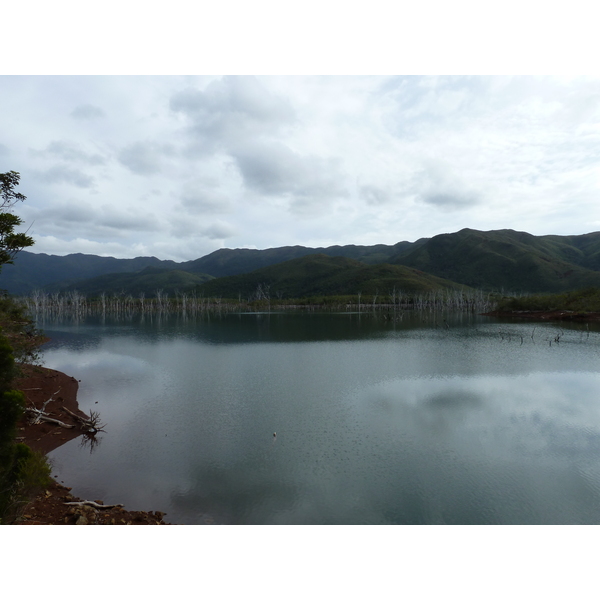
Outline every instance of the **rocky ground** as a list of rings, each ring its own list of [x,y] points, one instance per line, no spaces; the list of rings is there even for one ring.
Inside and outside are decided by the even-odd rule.
[[[63,373],[42,367],[26,366],[23,375],[16,383],[16,387],[24,392],[28,407],[40,409],[46,403],[45,412],[55,419],[71,427],[67,428],[51,423],[32,424],[30,416],[26,415],[19,425],[18,440],[27,444],[32,448],[46,454],[70,440],[85,435],[78,417],[85,419],[90,417],[79,410],[77,399],[78,381]],[[98,524],[134,525],[139,524],[165,524],[163,519],[164,513],[159,512],[129,511],[118,505],[104,507],[101,500],[76,498],[70,492],[71,488],[63,486],[64,482],[54,481],[49,488],[43,491],[29,504],[22,510],[22,515],[17,524],[29,525]]]

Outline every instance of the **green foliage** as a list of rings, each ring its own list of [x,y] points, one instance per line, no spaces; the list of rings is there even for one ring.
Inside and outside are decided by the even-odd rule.
[[[315,249],[299,246],[275,248],[262,250],[244,249],[221,249],[196,260],[179,263],[168,260],[160,260],[154,257],[140,257],[133,259],[119,259],[79,254],[60,256],[22,252],[17,263],[9,270],[2,274],[2,287],[14,294],[24,295],[41,288],[49,292],[76,290],[89,296],[103,291],[108,294],[124,292],[128,294],[153,293],[157,288],[187,291],[189,285],[196,285],[212,277],[221,277],[245,273],[307,255],[321,253],[330,256],[343,256],[368,264],[378,264],[419,245],[426,240],[420,240],[414,243],[401,242],[393,246],[380,245],[370,246],[336,246]],[[141,281],[146,266],[164,270],[177,270],[182,280],[171,286],[167,283],[148,283]],[[135,274],[131,283],[126,276],[112,282],[112,277],[121,273]],[[183,280],[182,272],[201,277],[199,281]],[[104,280],[89,281],[104,275]],[[151,285],[156,286],[149,291]]]
[[[25,400],[22,392],[15,390],[9,390],[0,393],[0,447],[3,447],[11,443],[15,436],[17,423],[23,414],[25,406]],[[3,453],[0,449],[0,455]]]
[[[32,460],[30,448],[14,442],[17,424],[23,413],[25,406],[25,399],[22,392],[10,389],[14,373],[14,359],[11,347],[6,337],[0,334],[0,523],[10,522],[13,517],[15,507],[21,500],[21,490],[28,486],[21,480],[21,476],[28,470],[35,469],[28,461]]]
[[[46,458],[23,444],[15,444],[15,438],[17,425],[25,410],[25,398],[23,393],[10,388],[15,372],[13,351],[6,337],[0,332],[0,523],[11,523],[18,517],[20,510],[31,496],[48,485],[50,480],[50,470]]]
[[[57,291],[68,287],[72,289],[79,289],[82,281],[103,275],[127,273],[138,273],[147,267],[158,267],[164,269],[173,269],[178,268],[179,264],[169,260],[160,260],[154,257],[139,257],[132,259],[121,259],[81,254],[71,254],[64,256],[37,254],[25,250],[19,254],[19,258],[11,268],[6,270],[2,273],[1,286],[12,294],[23,295],[42,288],[53,291]]]
[[[503,311],[541,311],[548,312],[552,311],[589,312],[600,312],[600,289],[596,288],[586,288],[586,289],[559,294],[532,295],[515,298],[504,298],[498,302],[497,309]]]
[[[279,295],[301,297],[362,292],[384,294],[388,286],[405,287],[425,291],[451,283],[495,292],[556,293],[593,286],[600,287],[600,232],[576,236],[537,236],[512,230],[482,231],[464,229],[458,232],[392,245],[357,246],[353,245],[312,248],[293,246],[261,250],[245,249],[221,249],[196,260],[180,263],[148,257],[122,259],[76,254],[63,257],[22,253],[16,265],[2,274],[2,286],[14,293],[26,293],[42,288],[50,292],[75,290],[89,297],[104,293],[153,296],[158,288],[171,297],[176,291],[188,293],[195,288],[206,295],[237,299],[240,293],[246,301],[260,283],[268,284],[273,299]],[[309,259],[319,257],[314,261],[315,281],[296,272],[288,275],[284,272],[293,260]],[[349,273],[342,275],[343,265],[336,276],[332,270],[326,277],[319,271],[323,258],[348,260]],[[290,280],[303,277],[309,286],[301,290]],[[219,283],[198,285],[211,276],[219,278]],[[408,268],[403,273],[390,271],[388,265]],[[361,266],[381,269],[362,273],[357,268]],[[238,280],[224,280],[234,275],[251,275]],[[258,282],[253,276],[260,268],[263,278]],[[278,272],[262,269],[282,267]],[[430,278],[426,285],[425,274]]]
[[[345,246],[333,246],[325,248],[310,248],[302,246],[290,246],[260,250],[250,249],[220,249],[208,255],[181,266],[185,270],[196,273],[207,273],[215,277],[222,277],[252,272],[259,269],[311,255],[321,254],[332,257],[336,256],[348,258],[369,264],[375,264],[385,262],[395,255],[404,250],[405,245],[414,246],[408,242],[401,242],[393,246],[384,245],[364,246],[349,245]]]
[[[355,299],[358,292],[368,295],[383,294],[388,295],[394,289],[408,293],[422,293],[445,288],[456,289],[464,287],[419,271],[402,266],[383,264],[371,266],[345,257],[332,257],[320,254],[314,254],[257,270],[251,273],[215,279],[204,284],[198,288],[198,292],[206,297],[241,298],[248,301],[267,300],[275,302],[279,299],[353,295]]]
[[[17,425],[25,410],[25,398],[23,392],[11,389],[16,372],[15,365],[15,355],[21,360],[31,360],[41,342],[41,337],[36,330],[31,319],[24,314],[26,309],[7,296],[1,296],[0,301],[0,524],[11,523],[19,516],[20,511],[32,495],[50,483],[50,469],[46,458],[23,444],[14,443]],[[15,233],[13,229],[22,224],[22,220],[9,211],[16,202],[25,200],[25,196],[16,192],[15,188],[19,182],[19,174],[12,171],[0,176],[0,266],[9,263],[22,248],[33,245],[33,239],[23,233]]]
[[[47,458],[40,453],[32,450],[26,444],[11,444],[9,460],[5,463],[9,467],[0,472],[0,524],[9,524],[14,522],[21,514],[24,507],[34,496],[47,487],[51,481],[51,469]]]
[[[59,291],[64,292],[70,289],[75,289],[80,293],[90,298],[98,297],[103,293],[109,296],[115,294],[131,295],[137,297],[143,293],[146,298],[151,298],[159,289],[169,296],[175,296],[177,292],[186,292],[207,281],[212,279],[211,275],[190,273],[179,270],[171,270],[149,266],[137,273],[115,273],[99,276],[67,287],[59,286],[48,286],[49,291]]]
[[[2,335],[0,329],[0,392],[6,391],[14,375],[14,359],[11,347],[6,337]]]
[[[456,233],[438,235],[406,254],[394,258],[392,262],[416,268],[440,277],[480,289],[516,292],[559,292],[593,286],[600,287],[600,273],[592,269],[600,268],[600,232],[582,236],[534,236],[528,233],[505,230],[484,232],[468,229],[464,229]]]
[[[15,233],[15,228],[22,224],[22,219],[9,211],[16,202],[25,200],[26,198],[23,194],[17,193],[14,188],[19,184],[20,176],[17,172],[11,171],[0,175],[0,196],[1,200],[0,207],[0,270],[3,264],[12,264],[15,255],[21,250],[26,247],[32,246],[34,242],[32,238],[24,233]]]
[[[19,201],[23,201],[27,198],[22,194],[15,191],[15,187],[19,185],[20,177],[19,172],[11,171],[0,175],[0,196],[1,200],[0,204],[0,208],[9,208]]]
[[[33,319],[27,314],[25,306],[9,296],[5,295],[0,295],[0,329],[7,338],[7,342],[11,346],[15,361],[21,364],[34,364],[38,362],[39,358],[39,348],[45,339],[41,333],[35,326]]]

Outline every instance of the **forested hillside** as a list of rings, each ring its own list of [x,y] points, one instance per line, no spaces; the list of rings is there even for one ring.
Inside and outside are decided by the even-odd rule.
[[[153,296],[158,289],[165,294],[172,296],[179,292],[189,291],[201,284],[212,279],[211,275],[191,273],[177,269],[169,269],[154,267],[147,267],[137,273],[111,273],[78,282],[74,285],[51,284],[44,289],[49,292],[67,292],[75,287],[79,293],[92,297],[98,297],[103,293],[107,295],[120,294],[136,296],[143,294],[148,297]]]
[[[486,232],[464,229],[456,233],[438,235],[428,240],[419,247],[404,255],[394,257],[391,262],[419,269],[431,274],[481,289],[517,292],[556,292],[600,285],[600,272],[594,269],[600,268],[600,232],[579,236],[534,236],[528,233],[504,230]]]
[[[10,294],[21,295],[27,294],[36,289],[41,289],[48,285],[61,282],[63,287],[70,285],[77,287],[82,280],[88,279],[101,275],[116,273],[132,273],[137,272],[149,266],[168,268],[177,268],[178,263],[171,261],[163,261],[153,257],[139,257],[132,259],[121,259],[83,254],[71,254],[64,256],[49,255],[22,251],[14,265],[7,265],[2,271],[0,278],[0,289],[6,289]]]
[[[456,289],[465,287],[407,267],[387,264],[367,265],[355,260],[343,257],[332,257],[321,254],[315,254],[256,270],[251,273],[214,279],[197,289],[206,296],[218,296],[235,299],[240,297],[245,300],[267,295],[272,298],[296,298],[316,296],[353,295],[360,293],[367,295],[382,294],[391,294],[394,288],[398,292],[423,293],[439,289]]]
[[[195,260],[179,263],[151,257],[124,259],[77,254],[62,257],[22,252],[16,265],[7,265],[0,276],[0,287],[14,294],[27,294],[36,289],[54,292],[76,290],[87,295],[124,293],[153,295],[158,288],[169,294],[193,290],[226,296],[248,295],[260,283],[266,283],[280,295],[299,297],[314,294],[374,293],[381,288],[397,285],[417,289],[448,286],[448,282],[482,290],[526,293],[561,292],[589,287],[600,287],[600,232],[571,236],[538,236],[512,230],[482,231],[464,229],[458,232],[389,245],[358,246],[354,245],[313,248],[290,246],[262,250],[244,249],[221,249]],[[317,258],[303,262],[293,262],[313,256]],[[223,278],[237,276],[237,281]]]

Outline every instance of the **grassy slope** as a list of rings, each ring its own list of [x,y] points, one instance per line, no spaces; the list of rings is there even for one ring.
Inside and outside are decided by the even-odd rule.
[[[251,273],[215,279],[199,287],[198,291],[207,296],[216,296],[237,299],[240,294],[242,299],[247,299],[255,293],[259,284],[264,288],[268,285],[271,298],[295,298],[328,295],[355,295],[359,292],[366,294],[389,294],[395,286],[396,291],[422,293],[442,288],[458,289],[464,287],[406,267],[386,264],[368,265],[355,260],[342,257],[331,257],[321,254],[315,254],[257,270]]]
[[[179,264],[172,261],[163,261],[153,257],[140,257],[132,259],[120,259],[82,254],[71,254],[64,256],[31,253],[26,251],[21,251],[14,265],[4,265],[0,274],[0,288],[8,289],[10,293],[18,295],[27,294],[36,289],[59,282],[64,286],[68,282],[75,284],[79,281],[106,274],[138,272],[146,267],[176,268]]]
[[[405,252],[409,249],[417,246],[425,240],[415,242],[400,242],[395,245],[356,246],[352,245],[323,248],[311,248],[300,246],[274,248],[263,250],[241,249],[221,249],[196,260],[179,263],[168,260],[160,260],[154,257],[140,257],[133,259],[120,259],[80,254],[60,256],[22,252],[16,265],[7,265],[0,277],[0,287],[16,295],[27,294],[36,289],[44,288],[48,291],[79,289],[85,286],[80,282],[103,275],[119,273],[136,273],[148,266],[188,272],[203,276],[207,274],[217,277],[250,272],[260,268],[311,254],[322,253],[332,256],[344,256],[358,260],[367,264],[375,264],[389,261],[390,257]]]
[[[414,289],[409,272],[389,272],[382,265],[405,266],[471,287],[494,291],[539,293],[556,292],[600,286],[600,232],[577,236],[534,236],[528,233],[504,230],[486,232],[464,229],[458,232],[394,245],[354,246],[333,246],[321,249],[294,246],[262,250],[240,249],[221,249],[194,261],[175,263],[149,257],[127,260],[80,255],[61,257],[23,253],[19,263],[25,265],[17,285],[28,290],[41,287],[50,278],[70,278],[69,287],[53,285],[52,290],[76,289],[89,296],[104,291],[109,294],[124,292],[136,295],[143,291],[147,295],[153,295],[158,288],[172,295],[175,290],[187,291],[206,279],[206,273],[218,277],[246,273],[318,254],[360,261],[361,265],[380,266],[381,272],[358,271],[359,265],[352,263],[329,263],[329,268],[340,271],[321,276],[319,261],[311,263],[316,270],[314,276],[304,275],[305,289],[300,289],[297,281],[299,273],[290,278],[287,265],[281,271],[265,272],[261,277],[281,294],[305,297],[313,294],[362,292],[366,294],[402,286]],[[250,294],[258,283],[253,275],[236,283],[222,282],[206,289],[206,293],[227,289],[227,295]],[[138,271],[148,264],[172,269],[171,274],[153,278],[149,273],[123,276],[118,273]],[[97,275],[110,269],[110,275],[90,281],[81,279],[86,273]],[[3,272],[0,287],[9,288],[10,279]],[[6,266],[5,270],[8,274],[14,266]],[[419,285],[424,285],[421,273]],[[194,279],[191,275],[199,275],[201,279]]]
[[[478,288],[510,291],[545,292],[554,292],[591,286],[600,286],[600,273],[585,267],[594,264],[596,243],[600,243],[600,234],[590,234],[587,240],[578,239],[585,236],[534,236],[527,233],[504,230],[486,232],[464,229],[456,233],[436,236],[409,254],[394,258],[395,263],[414,267],[438,276]]]
[[[300,246],[281,247],[261,250],[247,249],[221,249],[194,261],[182,264],[181,268],[186,271],[208,273],[216,277],[221,277],[251,272],[255,270],[310,255],[319,254],[349,258],[368,264],[374,264],[388,262],[391,257],[399,254],[421,243],[421,239],[415,243],[407,242],[400,242],[393,246],[385,245],[363,246],[351,245],[322,248],[311,248]]]
[[[148,297],[153,297],[158,289],[162,290],[165,294],[175,295],[175,291],[184,292],[190,290],[212,278],[205,274],[195,274],[177,270],[168,270],[152,267],[148,267],[138,273],[115,273],[100,276],[79,282],[73,286],[79,292],[89,297],[97,297],[103,292],[109,295],[125,293],[136,297],[143,293]],[[50,286],[47,291],[61,291],[61,286]]]

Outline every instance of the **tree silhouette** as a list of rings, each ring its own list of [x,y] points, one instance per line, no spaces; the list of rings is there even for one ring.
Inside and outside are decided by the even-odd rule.
[[[15,233],[14,229],[23,223],[22,219],[11,212],[11,210],[16,203],[24,201],[27,197],[15,191],[16,186],[19,186],[20,174],[14,171],[0,174],[0,271],[4,264],[12,264],[14,258],[19,251],[34,244],[34,240],[25,233]]]

